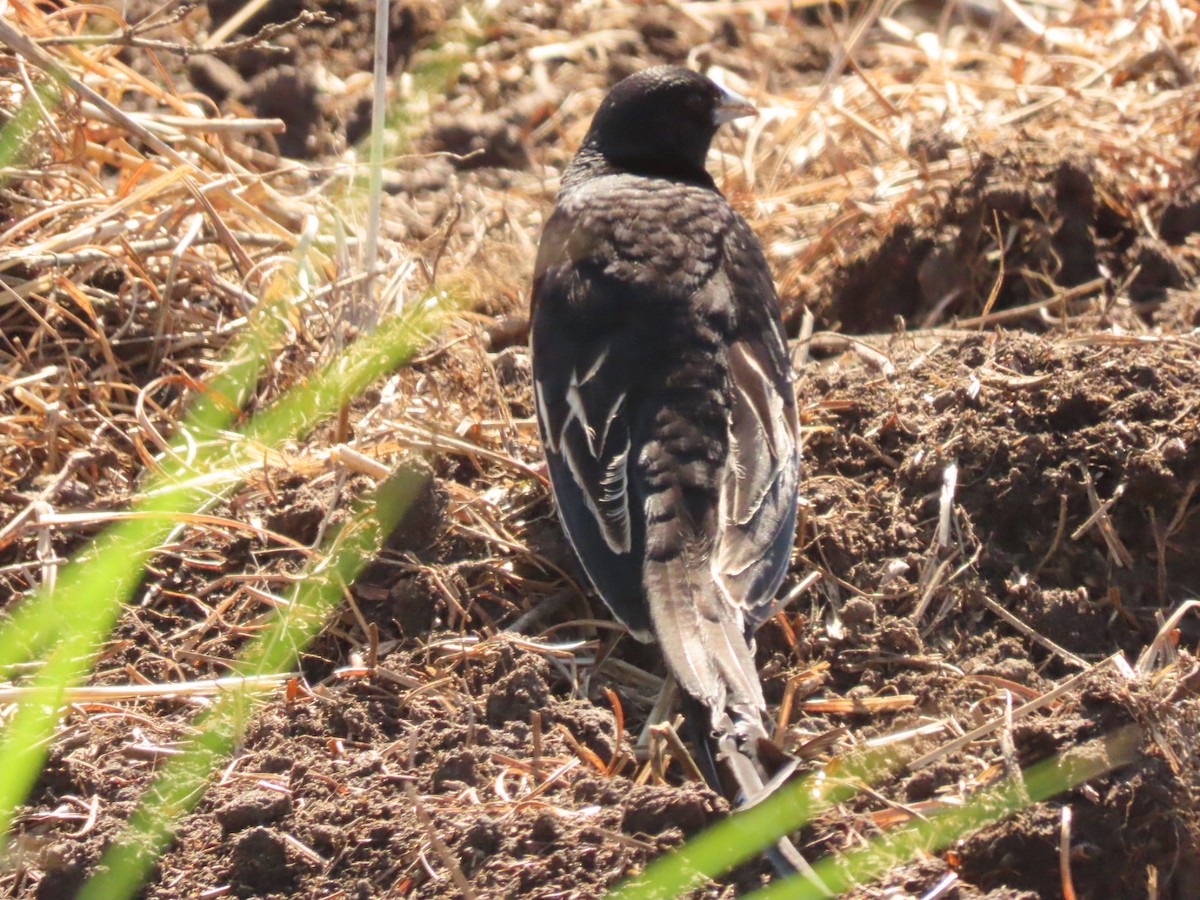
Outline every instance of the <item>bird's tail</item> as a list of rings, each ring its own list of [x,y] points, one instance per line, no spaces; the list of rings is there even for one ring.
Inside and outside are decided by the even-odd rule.
[[[648,553],[644,573],[654,630],[669,667],[681,686],[685,726],[707,781],[737,808],[759,803],[790,775],[794,764],[768,768],[763,759],[773,747],[764,728],[766,706],[750,646],[744,634],[745,620],[738,606],[729,602],[716,584],[704,554],[697,548],[675,546],[670,553]],[[766,853],[780,875],[805,873],[817,886],[824,887],[791,841],[783,837]],[[781,750],[773,754],[783,759]]]
[[[712,788],[728,798],[736,809],[752,806],[769,796],[786,781],[795,769],[795,761],[771,744],[759,722],[756,730],[750,722],[748,727],[718,728],[713,724],[714,714],[704,703],[681,691],[685,734],[694,749],[701,772]],[[787,837],[782,837],[764,852],[781,878],[802,873],[818,887],[825,890],[825,886],[804,857]],[[769,755],[775,757],[776,768],[764,758]],[[738,730],[745,732],[748,739],[739,739]]]

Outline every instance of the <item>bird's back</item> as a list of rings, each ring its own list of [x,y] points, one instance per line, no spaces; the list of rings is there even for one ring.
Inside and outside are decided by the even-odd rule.
[[[724,582],[715,602],[726,604],[741,633],[753,628],[784,574],[791,544],[797,459],[793,427],[777,459],[761,459],[769,444],[757,419],[775,414],[794,424],[795,412],[774,291],[764,257],[746,223],[712,185],[616,173],[568,183],[544,232],[535,276],[532,327],[535,383],[551,474],[565,527],[594,585],[615,613],[644,638],[653,630],[661,641],[671,639],[652,624],[671,586],[653,584],[655,564],[686,555],[690,567],[712,570]],[[747,533],[746,512],[758,512],[765,494],[776,497]],[[758,388],[749,399],[738,387],[739,373]],[[743,518],[735,518],[740,497]]]

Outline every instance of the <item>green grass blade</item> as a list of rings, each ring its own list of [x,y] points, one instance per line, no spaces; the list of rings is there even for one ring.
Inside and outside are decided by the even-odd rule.
[[[199,449],[197,459],[188,464],[180,463],[185,445],[181,440],[174,443],[180,457],[165,459],[163,472],[148,483],[145,498],[133,508],[163,514],[159,521],[129,521],[114,527],[83,550],[60,573],[56,592],[37,591],[16,605],[0,630],[0,679],[11,677],[11,667],[45,653],[56,641],[70,636],[73,630],[104,634],[120,603],[129,597],[140,576],[147,554],[175,528],[174,514],[195,510],[205,498],[181,487],[181,482],[190,473],[213,467],[217,461],[226,459],[225,439],[214,445],[213,440],[232,425],[265,368],[271,350],[286,328],[286,319],[269,306],[255,316],[217,375],[201,389],[182,421],[178,431],[188,434]],[[0,831],[4,830],[3,810],[8,808],[0,800]]]
[[[1133,761],[1137,756],[1142,740],[1141,730],[1135,725],[1128,725],[1083,746],[1066,751],[1023,771],[1020,782],[1010,781],[978,794],[962,807],[871,841],[866,847],[836,858],[826,859],[814,866],[819,877],[837,894],[878,878],[892,868],[914,858],[919,852],[933,852],[982,828],[1000,821],[1033,804],[1047,800],[1086,781]],[[807,900],[828,896],[800,877],[775,882],[748,896],[747,900]]]
[[[218,761],[227,754],[243,732],[250,714],[266,692],[245,689],[226,694],[195,723],[201,732],[184,744],[182,754],[172,759],[145,795],[120,838],[108,849],[76,900],[123,900],[133,895],[171,838],[175,823],[199,800]],[[375,553],[416,497],[424,476],[404,469],[378,487],[373,504],[359,508],[308,569],[285,608],[277,614],[271,625],[243,651],[239,672],[245,675],[259,675],[287,670],[342,599],[344,589]]]
[[[31,138],[40,120],[43,109],[57,106],[61,98],[60,84],[51,77],[41,82],[35,87],[36,97],[27,97],[19,106],[0,132],[0,168],[7,168],[14,165],[28,153]],[[4,178],[0,182],[8,180]]]
[[[177,514],[194,511],[212,498],[212,492],[186,487],[185,477],[227,467],[231,456],[236,459],[240,446],[231,450],[226,441],[202,443],[231,422],[264,368],[276,335],[282,333],[282,317],[267,315],[264,320],[275,325],[258,329],[232,355],[230,364],[197,400],[183,427],[195,434],[202,449],[189,464],[168,463],[164,474],[153,480],[145,498],[134,509],[164,513],[162,518],[127,521],[105,532],[64,567],[54,593],[39,592],[22,604],[0,632],[0,671],[58,644],[32,683],[53,697],[85,678],[102,643],[138,581],[147,558],[174,528]],[[303,385],[293,389],[242,429],[243,446],[271,445],[301,435],[357,394],[372,380],[407,359],[426,338],[442,309],[435,303],[418,304],[413,314],[384,322],[376,332],[351,346]],[[0,758],[6,761],[5,779],[0,779],[0,835],[8,836],[16,809],[35,782],[60,713],[59,704],[22,704],[0,740]],[[239,480],[235,473],[223,488],[230,489]]]
[[[857,885],[868,883],[922,852],[932,852],[1017,812],[1134,760],[1141,743],[1141,730],[1132,724],[1085,745],[1036,764],[1024,772],[1020,783],[1009,782],[977,795],[963,807],[873,840],[865,848],[814,863],[813,868],[827,890],[800,875],[777,881],[747,896],[747,900],[811,900],[839,895]],[[860,780],[876,781],[899,761],[882,762],[878,758],[853,763],[854,774],[820,795],[811,776],[787,786],[756,808],[733,815],[694,838],[678,850],[651,863],[642,874],[609,894],[607,900],[668,900],[691,890],[755,855],[823,808],[848,798],[854,791],[851,784]]]
[[[639,875],[608,894],[608,900],[652,900],[674,897],[699,886],[755,856],[832,805],[843,802],[857,793],[859,784],[874,782],[904,762],[905,757],[900,752],[887,755],[875,750],[833,763],[823,771],[792,781],[752,808],[737,812],[707,829],[676,850],[655,860]]]
[[[162,515],[126,521],[106,530],[61,570],[54,591],[39,590],[18,605],[0,630],[0,677],[6,677],[13,665],[49,653],[48,658],[31,683],[53,698],[85,678],[105,637],[114,625],[122,604],[132,595],[152,550],[168,537],[180,513],[196,510],[210,498],[210,493],[182,487],[177,483],[188,470],[214,465],[224,458],[218,446],[203,441],[231,424],[269,359],[267,350],[283,327],[278,319],[270,316],[250,328],[221,373],[208,385],[192,405],[181,428],[196,436],[201,450],[189,467],[168,458],[163,474],[152,480],[150,495],[134,506],[139,511]],[[60,703],[23,703],[8,724],[0,742],[0,759],[5,760],[5,777],[0,780],[0,849],[6,842],[16,808],[29,793],[45,761],[48,745],[61,712]]]
[[[32,683],[52,697],[60,697],[67,686],[81,681],[90,670],[97,649],[113,625],[120,609],[119,601],[129,596],[135,587],[150,548],[170,531],[170,518],[127,521],[105,533],[61,575],[55,594],[40,598],[35,613],[28,613],[22,621],[40,627],[37,637],[53,629],[61,632],[61,640]],[[0,779],[0,834],[6,834],[12,823],[13,813],[29,792],[45,760],[49,740],[59,719],[61,703],[22,703],[6,727],[0,749],[0,757],[5,763],[4,778]],[[149,506],[170,513],[188,499],[169,492]]]

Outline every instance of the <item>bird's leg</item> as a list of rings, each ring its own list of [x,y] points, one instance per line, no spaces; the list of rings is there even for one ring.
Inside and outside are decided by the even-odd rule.
[[[680,695],[677,681],[672,673],[668,673],[665,677],[657,699],[652,707],[646,723],[638,739],[638,747],[644,747],[653,743],[651,738],[656,735],[665,741],[670,754],[678,761],[686,773],[694,778],[707,782],[708,778],[704,774],[702,760],[696,756],[694,752],[704,752],[706,748],[699,746],[690,751],[671,720],[674,711],[678,705]]]
[[[542,620],[556,613],[577,597],[578,591],[564,589],[548,595],[528,609],[503,630],[507,632],[536,636],[538,631],[533,627],[539,625]]]
[[[647,746],[652,728],[662,722],[668,721],[668,717],[678,704],[678,686],[676,680],[672,674],[668,673],[664,679],[658,696],[650,711],[646,723],[639,736],[637,743],[638,748]]]

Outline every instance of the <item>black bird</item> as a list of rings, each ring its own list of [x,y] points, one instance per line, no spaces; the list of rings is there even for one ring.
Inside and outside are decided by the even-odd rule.
[[[642,641],[657,641],[684,695],[684,713],[708,781],[738,803],[759,799],[770,776],[759,754],[767,752],[766,705],[753,657],[752,633],[775,609],[775,595],[787,570],[795,529],[800,450],[791,369],[775,291],[763,250],[745,220],[733,209],[706,170],[705,158],[720,124],[757,112],[747,101],[688,68],[656,66],[617,83],[600,106],[579,151],[564,173],[555,208],[541,237],[532,292],[531,347],[538,419],[559,516],[590,580],[612,612]],[[787,842],[774,853],[794,869],[808,867]]]

